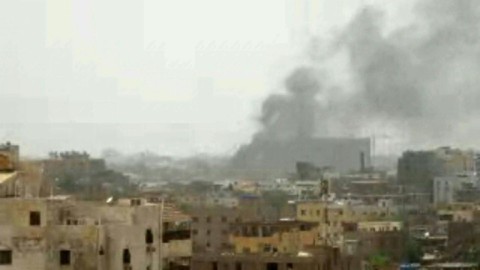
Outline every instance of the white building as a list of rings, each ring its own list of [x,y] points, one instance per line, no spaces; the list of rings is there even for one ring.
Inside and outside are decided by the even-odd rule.
[[[458,175],[454,176],[450,176],[434,177],[433,195],[435,204],[444,203],[452,203],[456,201],[455,195],[457,191],[458,191],[465,185],[469,185],[474,187],[478,187],[478,178],[474,175]]]

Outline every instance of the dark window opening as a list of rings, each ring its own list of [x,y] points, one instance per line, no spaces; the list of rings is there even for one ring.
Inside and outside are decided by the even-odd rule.
[[[235,265],[235,270],[242,270],[242,266],[241,262],[236,262]]]
[[[286,267],[287,269],[288,270],[293,270],[294,268],[293,267],[293,263],[287,263]]]
[[[266,270],[278,270],[278,264],[276,263],[267,263],[266,266]]]
[[[145,238],[146,244],[153,244],[154,240],[153,233],[151,229],[147,229],[145,234]]]
[[[10,250],[0,250],[0,265],[11,265],[12,263],[12,251]]]
[[[131,262],[131,255],[129,249],[125,249],[123,250],[123,254],[122,258],[123,264],[130,264]]]
[[[212,270],[218,270],[218,263],[216,262],[212,262]]]
[[[60,250],[60,265],[70,265],[71,254],[70,250]]]
[[[41,219],[40,212],[36,211],[31,211],[30,214],[30,225],[33,226],[40,226],[41,224]]]

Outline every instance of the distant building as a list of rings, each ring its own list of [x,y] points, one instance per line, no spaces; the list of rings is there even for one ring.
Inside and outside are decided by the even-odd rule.
[[[105,160],[92,158],[86,153],[82,153],[73,151],[71,152],[63,152],[61,153],[53,152],[49,154],[49,158],[43,161],[44,176],[48,179],[54,180],[58,178],[71,177],[78,179],[91,177],[93,175],[105,171],[106,167]]]
[[[238,254],[230,253],[208,254],[202,254],[194,255],[192,262],[192,269],[199,270],[252,270],[256,269],[267,270],[292,270],[296,269],[307,270],[336,270],[347,269],[342,267],[342,259],[338,249],[330,247],[320,247],[309,249],[294,255],[269,254],[265,254],[261,256],[257,254]],[[360,269],[358,268],[350,268],[353,269]]]
[[[236,211],[229,208],[222,208],[216,207],[212,208],[200,207],[192,210],[192,222],[191,226],[193,251],[195,253],[216,253],[227,250],[231,250],[232,248],[229,237],[231,230],[231,225],[241,221],[240,214]]]
[[[432,191],[435,205],[442,203],[447,204],[457,202],[462,200],[462,197],[457,197],[457,193],[469,188],[475,190],[478,195],[479,185],[479,181],[476,175],[458,175],[454,176],[449,176],[435,177],[434,180],[433,191]]]
[[[0,171],[12,171],[18,169],[19,163],[19,158],[20,152],[19,147],[18,145],[14,145],[9,142],[8,142],[4,144],[0,144]]]
[[[238,223],[233,226],[233,233],[231,239],[235,254],[288,254],[295,255],[309,247],[315,246],[317,237],[317,224],[310,222],[293,221],[289,220],[288,221],[266,222],[246,222]]]
[[[297,202],[297,214],[296,219],[300,221],[317,222],[319,227],[319,231],[318,240],[324,244],[337,246],[342,245],[344,230],[345,229],[344,224],[351,223],[355,223],[368,221],[385,222],[391,222],[397,218],[399,209],[397,207],[373,205],[358,205],[338,204],[330,202],[320,201],[306,201],[302,202]]]
[[[398,181],[400,185],[413,188],[416,191],[431,192],[433,187],[433,181],[435,177],[444,176],[453,176],[462,173],[470,173],[475,171],[475,156],[473,151],[464,151],[447,147],[443,147],[429,151],[410,151],[404,152],[398,163]]]
[[[240,148],[232,160],[232,164],[233,168],[240,171],[253,172],[267,172],[273,174],[281,174],[287,172],[294,172],[298,161],[306,162],[318,167],[330,167],[335,171],[341,172],[358,171],[372,166],[371,159],[371,148],[370,139],[366,138],[304,138],[287,141],[261,141],[255,142],[250,145]]]

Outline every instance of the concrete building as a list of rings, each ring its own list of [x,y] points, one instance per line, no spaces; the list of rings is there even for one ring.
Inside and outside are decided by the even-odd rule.
[[[257,254],[236,254],[232,253],[214,254],[200,254],[193,257],[192,262],[192,269],[199,270],[338,270],[347,268],[342,268],[340,250],[329,247],[318,247],[309,249],[294,255],[268,254],[261,256]],[[351,268],[355,270],[360,268]]]
[[[238,223],[233,226],[233,233],[231,237],[231,242],[234,247],[235,254],[265,254],[263,253],[295,254],[309,247],[315,246],[317,237],[317,224],[311,222],[289,221],[265,222],[250,222]]]
[[[407,186],[414,187],[416,191],[431,192],[433,185],[434,177],[443,176],[453,176],[458,174],[471,173],[476,171],[476,163],[474,151],[465,151],[448,147],[442,147],[437,149],[429,151],[410,151],[404,152],[401,158],[399,159],[397,168],[399,184]]]
[[[461,175],[448,176],[436,177],[434,178],[433,193],[433,200],[435,204],[448,204],[456,202],[462,199],[457,197],[457,193],[469,187],[478,190],[479,186],[479,182],[476,175],[468,175],[465,174]]]
[[[386,221],[390,222],[395,220],[398,215],[398,208],[394,207],[378,205],[354,205],[321,201],[306,201],[302,202],[297,202],[297,214],[296,219],[300,221],[316,222],[319,228],[318,241],[319,241],[327,245],[338,246],[342,246],[344,239],[344,224],[349,223],[355,223],[369,221]]]
[[[20,160],[20,149],[18,145],[14,145],[9,142],[8,142],[4,144],[0,144],[0,171],[9,171],[15,170],[18,168]]]
[[[191,223],[191,217],[178,210],[174,205],[166,204],[162,213],[162,245],[160,254],[162,259],[162,265],[168,269],[185,270],[190,269],[190,262],[192,255]]]
[[[71,176],[77,178],[85,178],[106,170],[106,165],[104,159],[98,159],[92,158],[86,153],[82,153],[73,151],[69,152],[58,153],[54,152],[50,153],[49,158],[43,161],[43,166],[45,177],[48,179],[52,179],[61,178],[67,176]]]
[[[150,205],[142,204],[137,201],[128,205],[110,205],[73,201],[60,196],[47,199],[0,199],[0,268],[5,269],[33,270],[78,269],[93,270],[102,269],[106,270],[111,269],[160,269],[161,261],[159,256],[161,237],[159,233],[160,227],[160,213],[158,205]]]
[[[231,225],[241,221],[240,213],[229,208],[221,208],[217,207],[213,208],[196,208],[192,210],[192,222],[191,226],[193,246],[193,253],[217,253],[226,250],[231,250],[232,248],[229,237],[231,230]]]
[[[232,194],[228,192],[220,192],[218,193],[209,194],[205,199],[204,202],[205,206],[212,207],[218,207],[235,208],[239,206],[239,199],[235,196]]]

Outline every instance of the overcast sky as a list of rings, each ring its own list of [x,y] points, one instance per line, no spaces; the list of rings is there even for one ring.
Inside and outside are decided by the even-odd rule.
[[[392,1],[332,0],[202,0],[1,0],[0,6],[0,141],[10,140],[20,144],[26,154],[41,155],[50,150],[79,149],[98,154],[102,149],[112,147],[127,152],[150,150],[161,154],[184,155],[199,153],[231,153],[241,144],[247,142],[256,129],[255,121],[262,99],[274,91],[280,91],[284,74],[301,62],[309,35],[314,34],[326,39],[349,20],[361,6],[372,3],[385,9],[394,17],[400,8],[408,12],[410,1],[392,4]],[[402,21],[393,19],[393,23]]]

